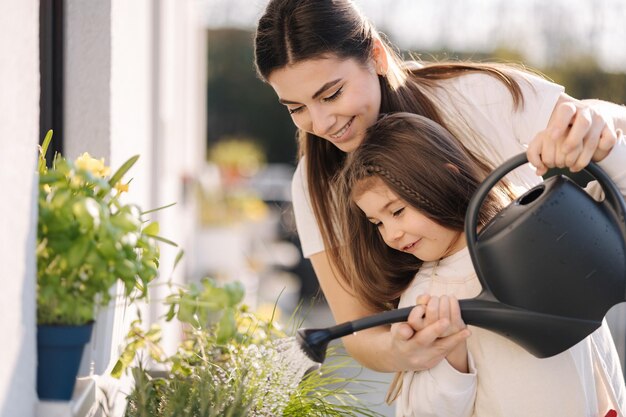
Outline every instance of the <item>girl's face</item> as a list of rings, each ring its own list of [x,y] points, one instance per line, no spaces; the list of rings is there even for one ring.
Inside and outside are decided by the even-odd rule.
[[[356,203],[365,214],[370,222],[377,228],[386,244],[394,249],[411,254],[423,261],[436,261],[452,254],[465,247],[466,243],[464,233],[441,226],[417,210],[395,195],[380,179],[375,179],[372,186],[355,199]]]
[[[374,124],[378,116],[381,103],[381,92],[374,61],[365,66],[353,59],[339,59],[333,56],[304,61],[273,71],[267,80],[278,95],[280,102],[286,106],[291,115],[293,121],[298,128],[327,140],[344,152],[352,152],[362,143],[367,128]]]

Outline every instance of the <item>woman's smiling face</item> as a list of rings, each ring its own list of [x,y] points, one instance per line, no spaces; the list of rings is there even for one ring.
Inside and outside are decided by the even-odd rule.
[[[362,143],[367,129],[374,124],[378,117],[381,103],[381,91],[377,73],[373,61],[364,65],[353,59],[342,59],[332,56],[304,61],[273,71],[268,78],[269,83],[278,95],[279,101],[287,107],[296,126],[300,129],[329,141],[344,152],[352,152]]]

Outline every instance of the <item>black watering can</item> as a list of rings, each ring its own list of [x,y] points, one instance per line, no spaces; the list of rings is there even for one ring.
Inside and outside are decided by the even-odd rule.
[[[546,358],[565,351],[599,328],[605,315],[612,306],[626,300],[626,205],[617,187],[603,170],[593,163],[584,169],[600,183],[606,198],[601,202],[596,201],[574,182],[562,175],[553,176],[528,191],[505,208],[477,233],[477,220],[481,205],[493,187],[509,172],[527,162],[525,153],[510,159],[491,173],[478,188],[469,204],[466,216],[465,229],[469,252],[483,290],[475,299],[459,300],[465,323],[491,330],[512,340],[538,358]],[[297,337],[305,353],[316,362],[323,362],[329,341],[370,327],[407,320],[412,307],[407,307],[322,329],[299,329]]]

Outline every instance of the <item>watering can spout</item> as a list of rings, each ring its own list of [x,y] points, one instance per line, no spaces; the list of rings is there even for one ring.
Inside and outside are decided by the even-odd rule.
[[[512,340],[538,358],[550,357],[568,349],[601,326],[602,320],[582,320],[534,312],[503,304],[492,297],[489,293],[483,292],[477,298],[459,300],[462,316],[465,323],[492,331]],[[315,329],[298,329],[296,338],[303,352],[314,362],[324,363],[329,342],[340,337],[346,336],[355,332],[380,325],[406,321],[415,305],[378,314],[327,328]]]

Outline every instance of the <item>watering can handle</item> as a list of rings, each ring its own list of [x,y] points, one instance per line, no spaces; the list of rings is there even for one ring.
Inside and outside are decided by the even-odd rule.
[[[363,330],[378,326],[400,322],[406,322],[411,312],[418,305],[411,306],[387,311],[353,321],[336,325],[327,329],[333,336],[333,338],[341,337]],[[484,317],[488,317],[498,311],[510,310],[517,309],[514,307],[506,306],[496,301],[475,298],[473,299],[462,299],[458,301],[461,309],[463,320],[468,324],[472,324],[481,323]]]
[[[495,169],[484,180],[477,189],[469,203],[465,220],[465,230],[468,247],[474,265],[478,270],[479,266],[475,259],[475,245],[478,239],[477,232],[477,227],[478,217],[483,201],[494,186],[507,174],[516,168],[528,162],[526,153],[521,153],[511,158]],[[600,183],[605,195],[605,200],[613,209],[618,218],[619,223],[622,225],[622,233],[625,234],[625,227],[626,205],[619,190],[615,184],[605,172],[596,164],[591,162],[584,170],[594,177]],[[478,277],[483,276],[477,269]]]

